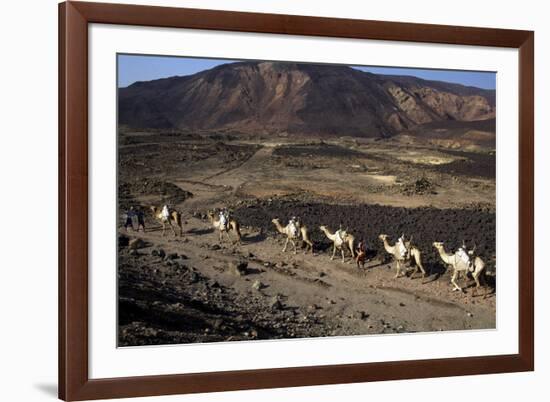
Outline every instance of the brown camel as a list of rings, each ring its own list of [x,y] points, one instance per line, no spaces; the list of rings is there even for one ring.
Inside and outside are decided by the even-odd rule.
[[[176,225],[179,229],[179,236],[181,237],[183,233],[182,214],[179,212],[174,210],[170,210],[168,217],[164,216],[162,212],[162,208],[155,206],[149,206],[154,218],[162,224],[162,236],[164,236],[167,223],[168,224],[177,238],[178,235],[174,227]]]
[[[212,211],[208,211],[207,214],[208,217],[215,230],[219,230],[219,238],[220,244],[223,240],[222,235],[225,234],[230,242],[234,243],[229,235],[229,231],[231,230],[236,233],[237,239],[237,243],[241,244],[242,234],[241,236],[240,226],[235,219],[230,219],[224,226],[219,217],[215,215]]]

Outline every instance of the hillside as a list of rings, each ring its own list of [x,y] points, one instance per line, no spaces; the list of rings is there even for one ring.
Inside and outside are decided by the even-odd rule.
[[[424,80],[413,77],[378,75],[343,66],[269,62],[240,62],[223,65],[189,76],[167,78],[145,82],[137,82],[126,88],[119,89],[119,123],[137,128],[204,130],[228,130],[245,133],[282,133],[326,135],[346,135],[362,137],[385,137],[432,123],[480,121],[495,118],[495,92],[456,84]]]

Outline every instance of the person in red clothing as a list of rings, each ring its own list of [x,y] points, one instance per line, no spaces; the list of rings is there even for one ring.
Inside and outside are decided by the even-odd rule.
[[[362,239],[359,243],[357,248],[356,251],[356,259],[357,267],[360,268],[364,268],[365,264],[366,260],[367,262],[366,255],[366,243],[364,239]]]

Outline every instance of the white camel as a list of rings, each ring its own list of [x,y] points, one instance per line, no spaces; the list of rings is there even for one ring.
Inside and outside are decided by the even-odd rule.
[[[445,251],[443,242],[434,242],[433,245],[437,250],[444,263],[453,268],[453,274],[451,278],[451,283],[453,286],[453,291],[457,290],[462,292],[462,288],[457,284],[456,280],[460,272],[468,273],[466,272],[471,272],[476,284],[475,291],[471,294],[473,295],[477,294],[477,290],[481,285],[479,279],[485,268],[485,263],[482,258],[478,256],[474,256],[475,248],[467,253],[474,259],[473,266],[470,267],[458,253],[450,254]],[[487,294],[487,290],[486,288],[485,297]]]
[[[305,253],[310,249],[313,255],[313,244],[309,237],[308,228],[298,222],[287,224],[284,228],[281,224],[279,218],[275,218],[271,220],[275,226],[278,232],[286,236],[286,240],[282,252],[286,252],[286,249],[289,242],[293,245],[294,250],[294,254],[298,254],[297,253],[296,241],[301,237],[302,241],[306,244],[306,248]]]
[[[350,251],[352,259],[355,258],[354,248],[355,237],[349,233],[345,233],[342,238],[339,234],[333,233],[324,225],[320,226],[320,230],[325,234],[327,238],[333,242],[333,252],[331,258],[333,261],[337,249],[341,251],[342,258],[342,262],[345,263],[345,256],[344,249],[347,247]]]
[[[406,261],[415,262],[415,270],[411,273],[410,277],[412,280],[414,275],[420,269],[422,273],[422,278],[426,277],[426,272],[423,266],[421,252],[418,248],[412,245],[412,238],[408,241],[404,243],[405,249],[405,253],[402,253],[398,244],[391,246],[388,242],[388,235],[384,234],[380,234],[379,239],[383,242],[385,251],[393,256],[396,262],[396,273],[395,278],[405,275],[401,269],[401,264],[405,265]],[[399,274],[403,273],[403,275]]]

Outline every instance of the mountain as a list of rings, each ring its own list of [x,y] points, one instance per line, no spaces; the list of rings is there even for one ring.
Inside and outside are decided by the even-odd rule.
[[[495,91],[436,81],[429,81],[413,77],[380,75],[364,72],[345,66],[271,62],[239,62],[219,66],[190,76],[179,76],[145,82],[137,82],[118,91],[119,123],[137,128],[170,128],[194,130],[228,130],[246,133],[286,133],[328,135],[346,135],[366,137],[386,137],[425,124],[434,122],[486,120],[495,117]]]

